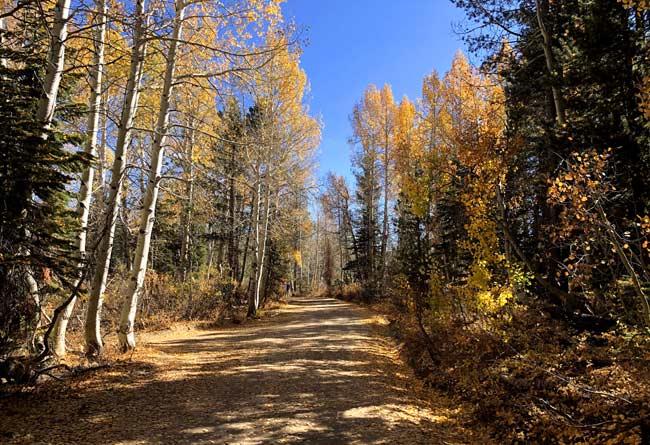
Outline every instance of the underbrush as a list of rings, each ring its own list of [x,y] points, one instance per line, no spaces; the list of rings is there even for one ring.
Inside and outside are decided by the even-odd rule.
[[[426,378],[433,386],[445,389],[461,396],[474,405],[477,419],[492,426],[495,438],[507,443],[588,443],[635,444],[650,440],[648,417],[650,413],[650,377],[648,365],[648,339],[623,326],[604,334],[579,333],[560,322],[529,308],[520,308],[513,316],[512,320],[495,322],[493,329],[487,329],[478,322],[465,326],[453,320],[437,319],[431,332],[436,355],[431,359]],[[422,363],[428,362],[421,345],[417,349],[411,348],[410,353]]]
[[[136,331],[154,331],[166,329],[180,322],[201,322],[213,327],[229,322],[240,323],[246,319],[247,307],[245,289],[238,289],[236,283],[224,277],[217,275],[207,280],[203,274],[197,273],[183,281],[171,274],[161,274],[150,270],[147,274],[143,293],[140,298],[136,320]],[[107,287],[102,313],[102,331],[106,338],[104,355],[112,356],[116,347],[114,337],[117,332],[123,298],[121,292],[127,284],[128,274],[117,271]],[[68,329],[67,342],[71,352],[76,352],[83,355],[83,329],[86,310],[85,300],[83,297],[76,307]],[[277,300],[274,293],[265,302],[267,307]]]
[[[366,302],[365,294],[361,285],[357,283],[352,283],[334,287],[329,290],[329,295],[336,298],[346,301],[359,303]]]
[[[176,322],[198,320],[218,322],[245,310],[244,296],[236,290],[236,284],[227,279],[216,276],[208,280],[198,274],[183,281],[170,274],[160,274],[150,270],[146,277],[144,291],[139,301],[136,328],[150,330],[163,329]],[[120,291],[126,286],[127,275],[118,273],[107,288],[104,305],[102,327],[105,332],[111,332],[117,329],[123,298]],[[81,320],[79,319],[73,328],[81,329]],[[84,312],[85,308],[80,308],[80,313]]]
[[[578,330],[565,321],[554,318],[535,305],[511,307],[494,316],[471,319],[450,314],[425,313],[428,340],[422,332],[412,311],[398,300],[388,298],[372,306],[391,318],[391,331],[403,343],[402,356],[428,384],[458,398],[473,407],[473,418],[482,427],[487,427],[497,443],[528,444],[549,443],[572,444],[650,444],[650,339],[648,335],[629,326],[619,324],[607,332],[591,332]],[[362,301],[361,293],[352,288],[340,289],[333,295],[349,301]]]

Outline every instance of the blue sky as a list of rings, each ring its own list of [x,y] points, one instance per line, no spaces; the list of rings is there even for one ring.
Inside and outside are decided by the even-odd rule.
[[[452,24],[462,22],[465,15],[447,0],[288,0],[282,5],[286,21],[293,19],[303,31],[303,35],[308,41],[302,57],[302,63],[311,84],[310,107],[312,114],[321,116],[324,122],[321,145],[318,154],[318,175],[321,179],[329,170],[347,176],[351,184],[350,163],[350,148],[347,141],[351,134],[349,116],[355,103],[359,100],[367,86],[372,83],[380,87],[385,83],[390,83],[397,101],[405,94],[412,99],[419,97],[423,76],[435,69],[441,74],[447,71],[456,52],[465,47],[459,37],[453,33]]]

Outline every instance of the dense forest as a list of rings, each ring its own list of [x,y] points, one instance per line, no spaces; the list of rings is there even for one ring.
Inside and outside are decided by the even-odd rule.
[[[136,348],[136,332],[191,320],[256,322],[271,302],[297,295],[332,296],[366,306],[390,319],[390,333],[402,344],[401,353],[423,383],[469,407],[472,428],[484,429],[498,443],[650,443],[650,4],[643,0],[451,0],[467,17],[457,28],[469,54],[458,53],[446,74],[433,71],[422,79],[421,98],[395,98],[390,86],[368,86],[349,113],[352,180],[333,173],[318,179],[314,169],[322,122],[308,110],[309,83],[299,61],[306,46],[302,29],[282,17],[281,0],[86,2],[26,0],[0,3],[0,388],[32,385],[96,363],[106,363]]]

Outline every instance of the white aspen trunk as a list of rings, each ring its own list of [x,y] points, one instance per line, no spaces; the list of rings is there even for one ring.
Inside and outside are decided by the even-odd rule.
[[[248,316],[255,316],[259,307],[259,302],[258,295],[256,291],[259,266],[260,232],[260,217],[261,182],[258,175],[257,183],[254,191],[252,220],[254,237],[253,256],[254,262],[252,266],[253,283],[255,287],[249,290],[249,299]]]
[[[42,337],[38,334],[42,324],[42,310],[39,286],[31,270],[28,270],[25,276],[27,286],[34,305],[36,309],[32,328],[29,332],[28,346],[32,352],[39,352],[39,346],[42,346]]]
[[[68,24],[71,0],[57,0],[54,11],[54,21],[50,36],[52,40],[49,48],[46,63],[46,73],[43,85],[43,93],[38,103],[37,115],[37,119],[43,123],[45,128],[49,129],[54,116],[59,88],[64,68],[65,56],[65,45],[68,33]]]
[[[97,263],[95,269],[88,302],[85,326],[85,334],[86,352],[90,355],[100,354],[103,349],[100,326],[103,298],[106,286],[114,240],[117,219],[121,202],[122,182],[125,171],[125,163],[135,114],[138,106],[139,94],[144,59],[146,55],[146,45],[144,38],[146,24],[145,15],[145,0],[139,0],[136,4],[136,21],[134,33],[130,67],[118,132],[109,194],[106,204],[105,226],[103,230],[97,256]]]
[[[95,22],[96,26],[94,65],[90,81],[91,90],[90,109],[87,126],[87,135],[88,139],[85,149],[86,154],[94,156],[98,150],[96,150],[102,98],[102,79],[104,64],[104,46],[107,24],[107,4],[105,0],[98,0],[97,5]],[[77,238],[77,248],[79,252],[81,261],[79,265],[80,273],[85,264],[88,221],[93,189],[94,169],[90,164],[83,173],[79,195],[78,212],[80,218],[81,228]],[[52,349],[57,356],[64,357],[66,350],[65,339],[68,323],[76,303],[76,298],[73,298],[63,310],[57,320],[50,340],[53,344]],[[75,288],[79,283],[81,277],[75,282]]]
[[[256,275],[255,298],[257,309],[259,309],[261,285],[263,280],[263,276],[265,259],[266,247],[268,236],[268,231],[270,216],[270,187],[268,184],[265,199],[265,210],[262,237],[261,245],[259,251],[258,268],[259,270]]]
[[[167,136],[171,95],[175,78],[176,56],[179,43],[182,35],[183,18],[186,5],[183,0],[177,0],[175,4],[176,8],[176,14],[169,49],[167,55],[163,86],[156,126],[154,131],[151,156],[151,164],[141,214],[133,268],[130,274],[121,313],[118,334],[120,346],[123,351],[131,350],[136,347],[135,340],[134,327],[138,301],[143,288],[151,242],[151,236],[155,218],[155,212],[161,177],[161,173]]]

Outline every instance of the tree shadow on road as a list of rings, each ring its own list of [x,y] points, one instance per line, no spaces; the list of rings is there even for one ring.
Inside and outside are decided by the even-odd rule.
[[[374,335],[364,312],[345,303],[329,299],[304,299],[293,301],[279,316],[267,322],[251,323],[241,327],[200,332],[191,337],[167,339],[149,344],[156,352],[153,365],[147,362],[125,364],[87,380],[72,382],[67,386],[55,385],[49,390],[6,401],[14,405],[5,409],[6,414],[0,422],[0,430],[10,442],[58,443],[147,444],[153,443],[196,444],[427,444],[462,441],[462,433],[454,419],[454,411],[447,406],[433,408],[415,396],[410,387],[414,382],[405,368],[395,360],[389,340]]]

